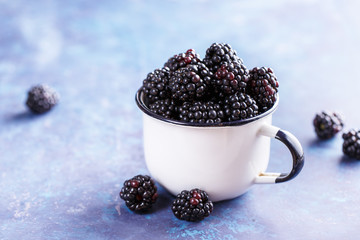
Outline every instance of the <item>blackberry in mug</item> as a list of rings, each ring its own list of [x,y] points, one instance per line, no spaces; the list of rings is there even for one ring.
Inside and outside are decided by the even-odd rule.
[[[194,64],[198,62],[200,62],[200,58],[199,54],[196,53],[194,49],[189,49],[184,53],[180,53],[170,58],[164,65],[164,67],[168,67],[171,71],[175,71],[181,68],[185,67],[190,64]]]
[[[260,112],[264,112],[271,108],[276,100],[279,84],[277,78],[274,74],[272,69],[263,67],[259,68],[260,67],[254,67],[250,72],[250,79],[248,83],[248,92],[256,101],[259,107]]]
[[[152,73],[151,71],[143,81],[142,89],[150,101],[155,101],[161,99],[166,99],[169,95],[168,87],[168,83],[170,76],[170,69],[167,67],[165,67],[161,69],[155,69]]]
[[[243,63],[242,59],[240,59],[237,55],[236,51],[228,44],[224,43],[214,43],[206,50],[206,54],[203,60],[203,61],[208,68],[213,72],[215,73],[223,64],[228,63],[235,61],[240,63],[241,64]]]
[[[171,90],[171,94],[172,98],[181,101],[187,101],[195,99],[200,99],[205,96],[206,92],[207,92],[208,84],[210,80],[210,73],[206,66],[200,62],[196,64],[192,64],[178,70],[173,73],[169,81],[169,89]]]

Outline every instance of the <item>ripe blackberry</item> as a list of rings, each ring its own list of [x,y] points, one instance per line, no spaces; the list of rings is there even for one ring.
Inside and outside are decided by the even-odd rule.
[[[224,101],[224,110],[227,122],[228,121],[233,121],[250,118],[258,115],[259,113],[257,104],[255,100],[248,95],[244,93],[239,92],[229,96],[227,96]]]
[[[213,210],[213,203],[209,200],[206,192],[199,189],[193,189],[189,191],[185,190],[178,194],[175,200],[173,201],[172,210],[174,214],[177,218],[181,220],[192,221],[200,221],[209,216]]]
[[[235,61],[240,62],[238,63],[243,64],[243,61],[237,56],[236,51],[232,49],[232,48],[229,44],[221,43],[213,43],[206,51],[206,53],[205,57],[203,61],[208,68],[214,73],[225,63],[229,63]]]
[[[313,123],[317,136],[322,139],[329,139],[333,137],[336,134],[341,131],[344,125],[342,120],[339,114],[326,112],[322,111],[320,114],[316,114],[315,119],[314,117]]]
[[[39,84],[39,85],[34,86],[28,91],[28,95],[27,99],[26,104],[32,112],[39,114],[44,113],[50,110],[57,104],[59,100],[59,96],[56,91],[47,85],[43,84]]]
[[[198,62],[200,62],[200,58],[199,54],[196,53],[194,49],[189,49],[184,53],[180,53],[170,58],[164,65],[164,67],[168,67],[171,71],[175,71],[181,68],[185,67],[190,64],[194,64]]]
[[[354,158],[360,160],[360,130],[356,130],[352,129],[348,132],[347,133],[343,133],[342,137],[344,141],[343,144],[343,153],[348,156],[352,158]]]
[[[165,67],[161,69],[156,69],[152,72],[148,73],[147,77],[143,81],[142,89],[145,94],[150,101],[151,102],[153,102],[160,99],[164,99],[168,97],[169,95],[169,91],[167,87],[170,76],[170,69],[167,67]]]
[[[159,99],[161,100],[157,100],[153,103],[149,105],[150,111],[152,111],[154,113],[164,117],[168,119],[174,117],[177,107],[175,101],[171,99]]]
[[[276,94],[278,91],[279,84],[276,77],[273,72],[272,68],[258,67],[254,67],[250,72],[250,78],[248,84],[247,83],[248,92],[257,102],[260,108],[260,112],[264,112],[271,108],[276,100]]]
[[[224,115],[223,111],[220,105],[212,101],[203,102],[201,101],[196,101],[194,102],[184,102],[178,109],[179,114],[179,118],[181,121],[195,123],[218,123],[223,121]]]
[[[125,181],[121,190],[119,194],[121,198],[125,201],[126,205],[130,210],[135,211],[146,210],[152,207],[152,206],[156,201],[158,196],[157,192],[157,188],[153,180],[149,176],[145,175],[138,175]]]
[[[210,82],[211,74],[206,66],[202,63],[195,63],[197,64],[192,64],[185,67],[179,69],[173,73],[169,81],[169,88],[171,91],[173,99],[184,101],[188,101],[196,98],[200,98],[204,97],[207,91],[208,85]]]
[[[214,86],[216,93],[218,89],[220,97],[224,96],[231,95],[237,92],[245,92],[247,83],[249,79],[249,71],[244,65],[236,61],[228,63],[228,62],[225,63],[216,71],[215,76],[212,81],[212,85]]]

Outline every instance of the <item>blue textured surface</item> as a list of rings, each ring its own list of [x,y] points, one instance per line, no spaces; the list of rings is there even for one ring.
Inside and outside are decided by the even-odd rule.
[[[322,109],[339,110],[346,116],[346,128],[360,127],[358,109],[360,83],[358,69],[360,58],[360,19],[358,12],[360,5],[357,1],[319,1],[315,0],[239,1],[75,1],[65,0],[13,1],[0,0],[0,239],[350,239],[359,234],[360,218],[360,162],[343,157],[341,150],[342,141],[340,136],[322,143],[316,139],[312,125],[314,114]],[[133,214],[118,197],[123,181],[139,173],[148,173],[144,165],[141,112],[136,107],[134,95],[147,73],[160,66],[173,55],[193,47],[203,57],[206,49],[212,42],[227,42],[235,48],[247,67],[268,66],[273,68],[280,82],[280,105],[274,116],[274,124],[295,134],[302,144],[306,155],[305,167],[298,177],[291,182],[275,185],[254,186],[249,192],[236,199],[215,204],[213,215],[199,223],[189,223],[177,220],[171,212],[170,207],[173,197],[160,187],[160,199],[149,214]],[[26,92],[34,83],[45,82],[57,89],[61,96],[61,102],[54,110],[42,116],[33,116],[25,107]],[[269,171],[287,172],[291,165],[290,155],[282,144],[273,140]]]

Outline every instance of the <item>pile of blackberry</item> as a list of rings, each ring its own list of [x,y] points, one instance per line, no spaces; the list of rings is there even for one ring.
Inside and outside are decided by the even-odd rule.
[[[279,83],[271,68],[256,67],[249,71],[235,51],[229,44],[223,43],[213,43],[206,51],[205,57],[202,60],[199,55],[192,49],[187,50],[186,52],[177,54],[169,59],[162,68],[157,69],[147,75],[146,79],[143,80],[142,90],[146,98],[146,102],[150,111],[165,118],[185,122],[205,124],[216,124],[247,119],[254,117],[269,110],[277,100]]]

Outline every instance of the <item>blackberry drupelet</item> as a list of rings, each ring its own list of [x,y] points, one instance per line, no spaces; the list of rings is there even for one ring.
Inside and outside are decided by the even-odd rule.
[[[121,190],[119,194],[121,198],[125,201],[126,205],[130,210],[135,211],[141,211],[146,210],[152,207],[152,206],[156,201],[158,196],[157,192],[157,188],[153,180],[149,176],[145,175],[138,175],[125,181]]]
[[[237,92],[245,92],[247,83],[249,79],[249,71],[244,65],[236,61],[228,63],[228,62],[225,63],[216,71],[215,76],[212,81],[212,86],[214,87],[215,91],[220,97],[224,96],[231,95]]]
[[[214,73],[225,63],[229,63],[235,61],[240,62],[238,63],[243,64],[243,61],[237,56],[236,51],[232,49],[232,48],[229,44],[223,43],[214,43],[206,50],[206,54],[203,60],[203,61],[208,68]]]
[[[264,112],[271,108],[275,103],[279,85],[278,81],[271,68],[260,67],[254,67],[250,72],[250,79],[247,85],[248,93],[255,99],[258,104],[260,112]]]
[[[344,141],[343,144],[343,153],[348,156],[355,159],[360,160],[360,130],[356,130],[352,129],[348,132],[347,133],[343,133],[342,137]]]
[[[250,96],[244,93],[239,92],[229,96],[227,96],[224,101],[224,110],[227,122],[228,121],[234,121],[243,119],[247,119],[258,115],[259,113],[257,104],[255,100]]]
[[[178,108],[179,116],[179,120],[186,122],[197,123],[218,123],[222,122],[224,117],[224,113],[220,104],[216,103],[212,101],[208,101],[204,102],[200,101],[195,101],[193,102],[185,102]]]
[[[171,99],[159,99],[161,100],[157,100],[153,103],[149,105],[150,111],[151,111],[156,114],[164,117],[168,119],[176,117],[175,116],[177,107],[175,101]]]
[[[155,69],[152,73],[151,71],[143,81],[142,89],[145,94],[150,101],[153,102],[160,99],[166,99],[169,95],[170,93],[168,87],[168,83],[170,76],[170,69],[167,67],[165,67],[161,69]]]
[[[189,49],[184,53],[180,53],[170,58],[164,65],[164,67],[168,67],[171,71],[175,71],[181,68],[185,67],[190,64],[194,64],[198,62],[200,62],[200,58],[199,54],[196,53],[194,49]]]
[[[314,117],[313,123],[317,136],[321,139],[329,139],[333,137],[339,132],[342,130],[344,125],[341,116],[335,112],[333,113],[323,111],[319,114],[316,114],[315,119]]]
[[[206,192],[199,189],[193,189],[189,191],[185,190],[178,194],[175,200],[173,201],[172,210],[174,214],[178,219],[183,220],[195,222],[196,221],[200,221],[209,216],[213,210],[213,203],[210,201]]]
[[[56,91],[47,85],[43,84],[39,84],[39,85],[34,86],[28,91],[28,95],[27,99],[26,104],[32,112],[39,114],[44,113],[50,110],[57,104],[59,100],[59,96]]]
[[[206,95],[208,86],[211,80],[211,74],[208,69],[203,63],[199,62],[199,63],[189,65],[183,68],[179,69],[173,73],[169,81],[169,88],[172,94],[171,95],[173,99],[183,101],[188,101],[194,99],[200,99]]]

